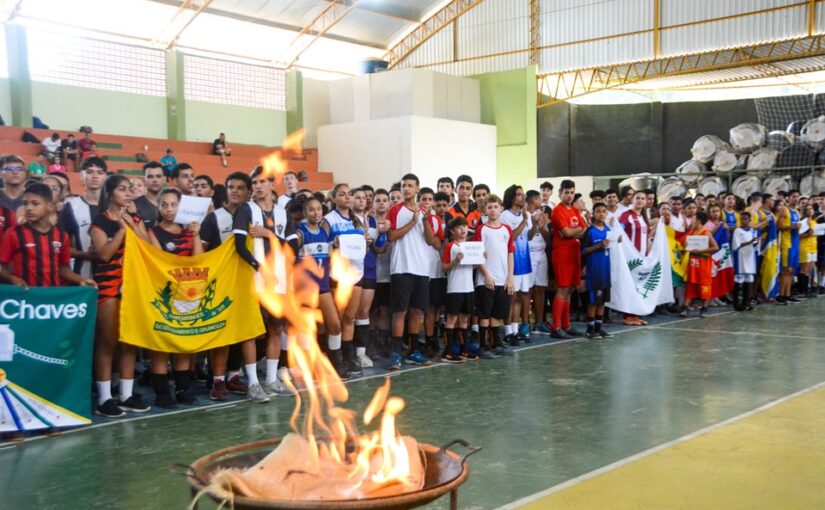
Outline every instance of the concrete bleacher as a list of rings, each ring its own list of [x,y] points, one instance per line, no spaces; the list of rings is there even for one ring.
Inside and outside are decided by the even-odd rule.
[[[161,160],[167,148],[172,148],[179,163],[189,163],[194,168],[196,175],[207,174],[217,183],[222,183],[227,175],[235,171],[248,172],[261,163],[261,159],[275,152],[280,152],[287,161],[288,169],[297,172],[306,171],[308,181],[300,183],[300,187],[307,188],[313,191],[331,189],[333,184],[332,173],[318,171],[318,155],[316,150],[310,149],[300,153],[282,152],[280,148],[255,145],[236,144],[229,140],[233,154],[227,158],[229,166],[224,168],[219,157],[211,154],[212,144],[207,142],[194,142],[94,133],[92,137],[97,145],[97,153],[106,160],[110,171],[140,174],[143,163],[136,162],[136,154],[143,151],[150,160]],[[82,133],[59,130],[47,130],[5,126],[0,126],[0,154],[15,153],[30,163],[43,148],[41,144],[21,142],[23,132],[28,131],[42,141],[57,131],[63,140],[70,132],[78,139],[82,137]],[[66,165],[73,192],[79,192],[82,188],[79,173],[72,172],[72,166]],[[284,192],[279,179],[277,185],[278,192]]]

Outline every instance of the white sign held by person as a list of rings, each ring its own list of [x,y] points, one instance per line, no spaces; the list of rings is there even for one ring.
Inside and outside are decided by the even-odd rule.
[[[345,234],[338,236],[339,249],[342,256],[349,260],[362,260],[366,255],[366,240],[364,236],[359,234]]]
[[[202,223],[208,212],[211,203],[211,199],[206,197],[199,197],[184,195],[181,198],[179,206],[174,222],[183,225],[188,225],[192,223]]]
[[[485,263],[484,252],[484,247],[482,242],[472,241],[474,242],[465,242],[460,244],[461,252],[464,255],[459,265],[480,265]]]
[[[672,276],[668,241],[664,223],[659,221],[650,253],[645,257],[629,242],[611,244],[610,258],[611,280],[611,300],[606,306],[620,312],[642,316],[651,314],[658,305],[673,302]]]
[[[686,241],[685,250],[689,252],[696,250],[709,250],[709,237],[706,235],[686,235]]]

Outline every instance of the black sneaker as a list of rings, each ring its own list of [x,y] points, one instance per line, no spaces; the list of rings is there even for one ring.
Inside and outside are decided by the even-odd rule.
[[[511,334],[504,337],[504,344],[508,344],[515,347],[521,344],[521,342],[518,336],[516,335]]]
[[[607,332],[602,329],[597,329],[597,331],[598,335],[602,338],[611,338],[614,336],[608,332]]]
[[[134,394],[125,401],[118,402],[118,407],[123,411],[127,411],[137,413],[141,413],[148,412],[151,408],[151,406],[143,402],[141,394]]]
[[[175,392],[175,398],[177,402],[186,405],[193,405],[197,403],[198,399],[185,390],[180,390]]]
[[[788,302],[793,303],[797,303],[801,302],[801,300],[797,298],[798,297],[792,295],[785,300]]]
[[[343,355],[341,350],[334,350],[328,352],[329,358],[339,377],[343,381],[349,380],[352,377],[348,369],[347,369],[343,360]]]
[[[564,340],[568,339],[572,339],[573,337],[571,336],[565,331],[560,328],[554,330],[553,331],[550,336],[555,339],[560,339]]]
[[[590,339],[600,338],[600,336],[597,331],[594,327],[588,327],[586,331],[585,336]]]
[[[123,417],[126,413],[121,409],[119,408],[116,401],[112,398],[110,398],[100,405],[96,407],[94,413],[97,415],[102,416],[108,418],[116,418]]]
[[[574,337],[580,337],[584,336],[584,333],[579,330],[575,329],[574,327],[570,327],[570,328],[566,330],[566,332],[569,336]]]
[[[700,308],[699,317],[701,318],[706,318],[707,308],[703,306],[703,307]]]
[[[157,407],[164,409],[172,409],[177,407],[177,403],[168,390],[166,393],[157,394],[154,404]]]

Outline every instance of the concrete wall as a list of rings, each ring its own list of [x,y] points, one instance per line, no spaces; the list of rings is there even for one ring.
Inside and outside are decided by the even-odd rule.
[[[678,103],[648,103],[613,105],[579,105],[563,103],[538,110],[536,122],[538,127],[539,176],[617,175],[644,172],[672,172],[683,162],[691,158],[690,149],[696,139],[705,134],[714,134],[727,141],[729,129],[740,123],[759,121],[753,99],[744,100]]]
[[[305,130],[304,148],[317,148],[317,132],[318,128],[331,123],[330,108],[330,82],[303,78],[302,100],[303,126]]]
[[[187,139],[193,141],[206,141],[211,142],[223,131],[231,142],[272,146],[279,146],[286,137],[286,112],[282,111],[216,104],[189,100],[186,104],[186,117]]]
[[[367,183],[376,187],[388,187],[405,173],[412,172],[418,175],[423,185],[434,186],[438,178],[445,175],[456,176],[463,173],[471,174],[479,182],[495,183],[496,167],[496,131],[495,127],[479,124],[416,116],[405,116],[368,121],[327,125],[318,130],[319,170],[334,172],[336,182],[347,182],[354,185]]]
[[[34,115],[39,117],[52,128],[63,130],[76,130],[82,125],[91,125],[97,132],[133,136],[166,138],[166,98],[38,82],[32,82],[32,110]]]
[[[535,66],[509,71],[483,74],[474,77],[480,82],[481,122],[497,126],[497,170],[495,186],[492,181],[486,183],[502,191],[512,183],[524,183],[537,176],[537,163],[536,91]]]

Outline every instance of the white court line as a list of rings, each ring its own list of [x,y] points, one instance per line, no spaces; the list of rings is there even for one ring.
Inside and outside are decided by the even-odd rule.
[[[660,326],[656,325],[657,326],[651,326],[655,329],[694,332],[700,332],[726,334],[737,336],[763,336],[779,338],[784,338],[808,340],[825,340],[825,338],[819,337],[812,337],[793,335],[787,335],[759,332],[731,331],[701,329],[681,328],[664,325]]]
[[[21,442],[14,442],[0,443],[0,450],[11,447],[25,444],[32,441],[46,439],[83,431],[127,423],[199,411],[210,411],[235,406],[242,403],[249,402],[249,398],[229,402],[213,404],[158,413],[145,414],[131,417],[107,421],[63,431],[55,436],[50,436],[45,434],[26,438]],[[410,367],[399,371],[375,374],[356,378],[345,381],[345,385],[378,378],[395,377],[408,373],[439,367],[454,366],[449,363],[436,363],[426,366]],[[593,340],[582,337],[517,348],[516,352],[577,342],[587,342]],[[655,324],[645,326],[632,326],[610,332],[614,335],[658,327]],[[700,320],[700,317],[690,317],[667,322],[666,324],[675,324],[693,320]],[[733,311],[727,311],[707,316],[712,317],[734,313]],[[285,400],[281,397],[273,397],[272,401]]]
[[[764,405],[688,434],[602,467],[547,489],[498,508],[498,510],[512,510],[537,501],[547,496],[594,478],[661,451],[711,432],[728,425],[765,411],[790,400],[825,387],[825,380],[818,383],[770,402]]]

